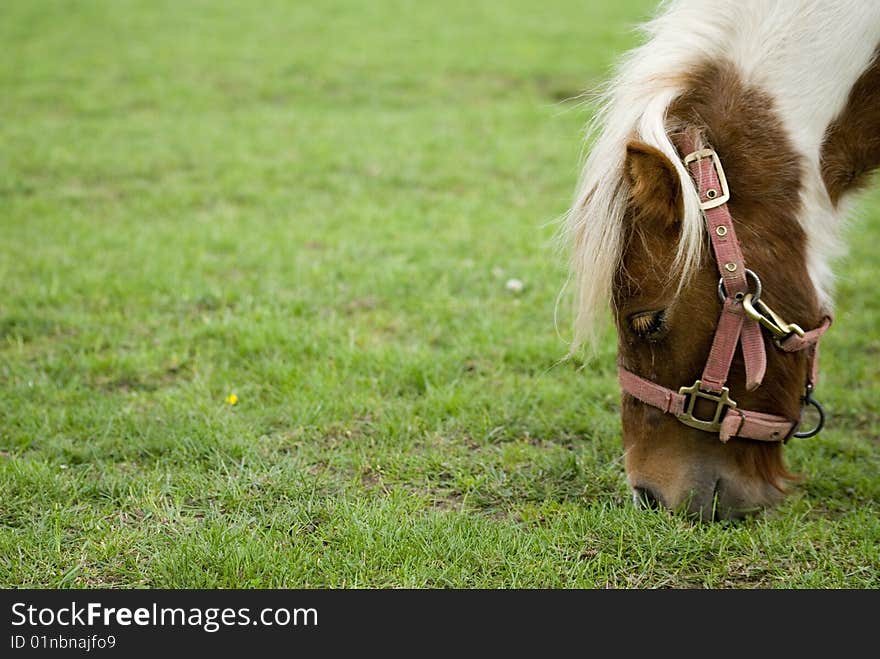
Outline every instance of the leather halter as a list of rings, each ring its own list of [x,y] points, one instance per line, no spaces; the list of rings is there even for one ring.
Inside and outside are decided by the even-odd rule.
[[[818,432],[825,417],[820,405],[810,397],[817,378],[818,340],[831,325],[832,318],[827,315],[816,329],[806,332],[796,325],[787,324],[765,304],[760,301],[760,279],[746,267],[727,204],[730,194],[723,168],[716,152],[710,149],[695,150],[690,138],[684,135],[680,143],[685,153],[684,163],[694,178],[720,276],[719,291],[723,305],[710,352],[701,377],[689,386],[683,386],[676,392],[619,367],[619,380],[622,390],[642,402],[674,415],[684,424],[707,432],[718,433],[721,441],[726,442],[732,437],[784,443],[791,436],[812,436]],[[800,420],[778,415],[740,409],[730,397],[726,384],[736,348],[740,344],[744,359],[747,391],[752,391],[761,385],[766,369],[766,356],[762,325],[774,333],[776,346],[785,352],[807,350],[809,363],[804,403],[814,405],[820,413],[820,426],[807,433],[796,433]],[[699,418],[694,415],[695,403],[701,398],[715,403],[716,407],[712,418]]]

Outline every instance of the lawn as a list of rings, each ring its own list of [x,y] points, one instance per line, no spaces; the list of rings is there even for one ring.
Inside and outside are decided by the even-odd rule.
[[[576,97],[601,81],[617,56],[638,41],[632,27],[652,12],[652,0],[508,2],[481,0],[276,2],[6,0],[0,8],[0,283],[0,585],[7,587],[698,587],[877,588],[880,584],[880,334],[875,250],[880,237],[880,190],[863,197],[847,234],[852,249],[838,264],[837,322],[823,343],[823,378],[817,396],[831,412],[830,426],[817,438],[788,444],[788,464],[804,477],[782,507],[741,523],[702,525],[668,513],[634,511],[624,480],[613,337],[609,332],[593,359],[566,359],[571,315],[564,295],[555,321],[556,299],[566,281],[566,262],[552,240],[574,189],[590,107]],[[525,283],[518,294],[505,287],[511,277]]]

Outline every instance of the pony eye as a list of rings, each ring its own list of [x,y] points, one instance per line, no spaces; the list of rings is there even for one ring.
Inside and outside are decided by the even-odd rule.
[[[654,337],[664,329],[665,323],[665,310],[642,312],[634,314],[629,318],[629,323],[634,333],[639,336],[645,338],[650,338]]]

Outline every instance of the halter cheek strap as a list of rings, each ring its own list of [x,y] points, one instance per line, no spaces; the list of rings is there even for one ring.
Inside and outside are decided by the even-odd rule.
[[[713,150],[705,149],[688,154],[684,161],[695,180],[709,235],[721,279],[719,291],[726,294],[711,350],[700,381],[704,390],[720,394],[727,380],[737,344],[741,344],[746,368],[746,388],[751,391],[760,386],[766,371],[766,356],[760,327],[756,321],[747,317],[741,303],[749,289],[746,267],[727,204],[730,194],[719,158]]]
[[[619,380],[622,390],[642,402],[674,415],[685,425],[709,432],[717,432],[722,443],[734,437],[766,441],[785,441],[795,433],[800,422],[783,416],[739,409],[730,396],[726,383],[737,346],[741,347],[745,366],[746,388],[750,392],[762,384],[766,369],[766,354],[762,325],[774,333],[776,345],[785,352],[808,350],[809,360],[806,403],[814,405],[822,413],[821,407],[810,396],[817,379],[819,339],[831,325],[831,316],[825,317],[819,327],[806,333],[796,325],[787,324],[760,299],[760,279],[746,267],[727,204],[730,194],[723,168],[715,151],[709,149],[695,150],[690,137],[683,137],[682,148],[689,153],[684,160],[695,181],[720,276],[719,293],[723,300],[722,309],[708,358],[701,377],[692,386],[683,386],[676,392],[619,367]],[[693,412],[699,398],[713,402],[716,406],[712,418],[697,418]],[[819,431],[821,425],[814,431],[801,436],[810,436]]]

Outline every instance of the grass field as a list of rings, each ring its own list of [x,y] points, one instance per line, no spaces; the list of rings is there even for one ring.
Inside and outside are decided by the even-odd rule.
[[[823,379],[818,396],[831,412],[830,427],[817,439],[790,442],[787,460],[804,478],[781,508],[739,524],[698,525],[676,515],[632,510],[623,474],[613,336],[608,335],[592,361],[566,360],[569,315],[564,303],[556,332],[553,307],[566,279],[565,259],[552,245],[556,224],[574,189],[589,106],[570,100],[602,79],[615,57],[638,40],[630,29],[653,9],[651,0],[446,1],[210,2],[6,0],[0,8],[0,283],[0,585],[7,587],[879,587],[880,583],[880,338],[875,246],[880,239],[880,191],[866,195],[847,234],[853,248],[839,264],[837,323],[823,343]],[[504,286],[513,276],[526,284],[518,295]]]

